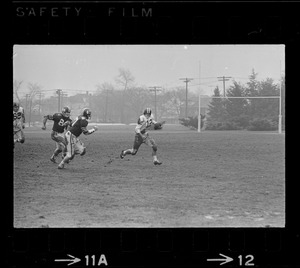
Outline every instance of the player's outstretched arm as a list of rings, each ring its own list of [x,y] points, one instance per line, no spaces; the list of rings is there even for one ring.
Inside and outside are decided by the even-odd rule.
[[[84,136],[85,135],[89,135],[93,133],[99,129],[97,128],[99,127],[95,126],[94,127],[88,130],[87,128],[82,128]]]
[[[43,120],[42,124],[43,123],[42,129],[45,130],[46,130],[46,123],[48,119],[52,120],[52,116],[48,115],[47,115],[45,116],[44,116]]]

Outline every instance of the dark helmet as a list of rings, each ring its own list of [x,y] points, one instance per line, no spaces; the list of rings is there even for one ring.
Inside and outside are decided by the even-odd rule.
[[[146,108],[143,113],[144,115],[147,114],[151,115],[152,112],[150,108]]]
[[[70,108],[68,106],[64,106],[66,107],[63,107],[62,112],[63,115],[67,117],[69,117],[71,112]]]
[[[16,102],[13,102],[13,108],[19,109],[20,105]]]
[[[89,108],[84,108],[82,114],[82,115],[88,119],[92,118],[91,117],[91,113],[92,114]]]

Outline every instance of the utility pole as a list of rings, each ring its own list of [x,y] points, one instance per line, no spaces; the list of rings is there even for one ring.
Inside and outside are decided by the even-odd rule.
[[[61,112],[61,99],[62,89],[57,89],[56,92],[58,95],[58,112]]]
[[[90,91],[86,91],[86,101],[85,101],[87,105],[87,107],[91,109],[91,98],[92,94],[90,93],[88,92]]]
[[[68,94],[67,93],[63,93],[62,91],[61,96],[61,110],[64,105],[63,98],[68,96]]]
[[[180,78],[180,80],[184,80],[185,81],[182,81],[186,83],[186,103],[185,114],[185,118],[187,118],[188,110],[188,83],[194,79],[192,78]]]
[[[157,91],[161,91],[161,87],[153,86],[154,87],[149,87],[151,92],[155,91],[154,92],[155,96],[155,119],[157,122],[157,96],[156,98],[157,94]]]
[[[226,95],[225,92],[225,81],[229,81],[230,78],[233,78],[231,77],[227,77],[224,76],[220,77],[216,77],[220,80],[217,81],[223,81],[223,93],[224,99]]]

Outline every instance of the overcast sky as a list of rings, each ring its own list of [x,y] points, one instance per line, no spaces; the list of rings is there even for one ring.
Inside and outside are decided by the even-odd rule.
[[[285,45],[160,45],[15,45],[13,53],[13,79],[23,81],[20,91],[21,98],[28,92],[27,83],[35,83],[40,85],[47,96],[53,95],[56,89],[62,89],[70,95],[87,91],[94,92],[97,84],[101,84],[105,82],[114,84],[119,68],[129,69],[135,79],[135,83],[139,86],[157,86],[168,88],[186,85],[180,78],[195,78],[189,84],[189,90],[196,92],[199,88],[199,76],[201,77],[201,94],[212,94],[213,90],[217,85],[222,89],[223,85],[216,77],[229,76],[242,83],[246,83],[253,67],[258,74],[258,80],[262,80],[268,77],[278,82],[280,75],[280,61],[282,74],[284,74],[285,66]],[[226,87],[230,86],[233,80],[226,82]]]

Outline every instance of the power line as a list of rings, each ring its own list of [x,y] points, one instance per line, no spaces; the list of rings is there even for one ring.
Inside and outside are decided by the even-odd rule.
[[[223,76],[221,77],[216,77],[220,80],[218,81],[223,81],[223,96],[225,97],[226,96],[225,93],[225,81],[229,81],[230,78],[233,78],[231,77],[227,77]]]

